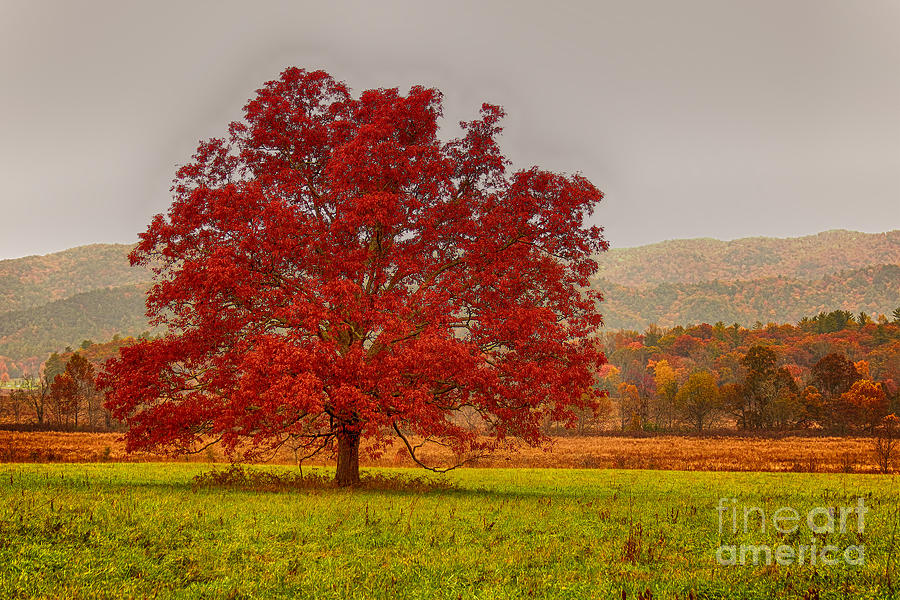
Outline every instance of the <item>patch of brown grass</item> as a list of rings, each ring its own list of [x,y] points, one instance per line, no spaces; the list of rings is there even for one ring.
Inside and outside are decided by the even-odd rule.
[[[119,440],[120,434],[107,433],[29,432],[0,430],[0,461],[5,462],[97,462],[105,460],[114,461],[129,460],[124,450],[124,443]]]

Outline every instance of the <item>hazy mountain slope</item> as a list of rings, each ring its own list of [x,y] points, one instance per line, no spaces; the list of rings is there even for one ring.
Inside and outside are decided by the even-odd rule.
[[[606,298],[601,307],[606,327],[643,330],[650,322],[665,326],[723,322],[729,324],[736,322],[748,326],[756,322],[794,323],[803,317],[838,309],[867,312],[874,317],[878,314],[889,314],[900,305],[900,265],[890,264],[843,272],[811,281],[775,277],[746,281],[680,284],[664,283],[643,290],[602,281],[596,283]]]
[[[47,353],[60,350],[69,345],[75,346],[85,339],[100,341],[109,340],[114,334],[127,335],[137,335],[149,328],[145,314],[145,304],[146,284],[134,284],[112,288],[94,290],[49,303],[39,307],[0,314],[0,354],[19,360],[29,357],[40,356],[45,357]]]
[[[146,282],[152,278],[149,269],[130,266],[127,257],[133,246],[122,244],[97,244],[73,248],[57,253],[41,256],[34,256],[0,261],[0,313],[37,307],[58,300],[96,289]]]
[[[689,284],[711,281],[747,281],[781,276],[801,280],[812,280],[843,271],[884,264],[900,264],[900,230],[874,234],[837,230],[799,238],[746,238],[726,242],[707,238],[668,241],[636,248],[612,249],[599,258],[601,269],[597,278],[625,286],[644,288],[664,283]]]

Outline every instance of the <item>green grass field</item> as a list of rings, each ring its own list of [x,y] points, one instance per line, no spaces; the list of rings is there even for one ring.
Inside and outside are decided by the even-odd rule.
[[[718,598],[888,598],[900,584],[900,564],[896,555],[898,492],[895,477],[861,475],[710,473],[703,472],[580,470],[461,470],[446,476],[456,488],[424,492],[321,489],[286,492],[194,487],[191,479],[209,464],[0,464],[0,598],[623,598]],[[848,546],[865,546],[864,565],[752,565],[719,566],[715,552],[721,543],[800,547],[810,544],[813,534],[804,520],[808,510],[856,506],[861,496],[867,511],[862,534],[855,514],[847,513],[847,532],[816,535],[818,547],[834,544],[839,554]],[[751,518],[749,533],[731,534],[732,508],[760,507],[770,516],[780,506],[796,510],[802,521],[796,533],[775,533],[770,519],[765,534]],[[829,516],[819,513],[813,522],[826,526]],[[716,512],[722,497],[726,500],[724,513]],[[720,543],[720,514],[725,532]]]

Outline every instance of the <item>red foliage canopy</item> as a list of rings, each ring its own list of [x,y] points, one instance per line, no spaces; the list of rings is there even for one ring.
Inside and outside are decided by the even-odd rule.
[[[462,123],[463,137],[444,143],[437,137],[442,97],[438,90],[413,87],[405,97],[395,89],[366,90],[357,98],[327,74],[292,68],[264,86],[244,108],[244,121],[230,123],[228,138],[202,142],[192,161],[176,173],[173,204],[166,216],[156,215],[131,257],[133,264],[155,264],[158,277],[148,297],[148,314],[169,329],[167,336],[125,348],[107,366],[108,407],[128,424],[129,449],[166,448],[177,452],[195,449],[202,440],[220,439],[229,451],[256,452],[293,438],[313,449],[338,447],[338,470],[354,481],[360,437],[382,441],[399,435],[412,450],[411,436],[452,444],[460,453],[479,448],[477,436],[452,415],[466,409],[480,415],[497,441],[513,435],[538,443],[542,418],[570,419],[572,407],[591,405],[593,373],[605,360],[591,336],[602,321],[596,307],[600,295],[588,289],[588,279],[598,267],[591,255],[608,248],[600,228],[582,225],[603,195],[586,178],[531,169],[509,174],[496,140],[503,109],[485,103],[478,120]]]

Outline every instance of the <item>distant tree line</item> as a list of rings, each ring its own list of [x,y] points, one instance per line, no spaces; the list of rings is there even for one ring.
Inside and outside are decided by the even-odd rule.
[[[872,432],[881,425],[886,415],[900,412],[900,306],[889,317],[837,310],[802,319],[795,325],[757,324],[752,328],[705,324],[667,329],[651,326],[643,332],[620,331],[603,335],[609,361],[598,375],[598,386],[608,391],[611,401],[586,422],[595,429],[608,428],[636,431],[729,428],[751,431],[823,429],[837,433]]]
[[[43,363],[38,374],[27,374],[17,387],[4,391],[4,395],[0,396],[0,416],[5,425],[60,430],[118,430],[121,426],[103,405],[104,393],[96,384],[96,376],[104,361],[118,351],[118,347],[135,342],[133,338],[116,338],[103,344],[95,344],[89,340],[85,340],[78,351],[68,348],[62,354],[54,353]]]

